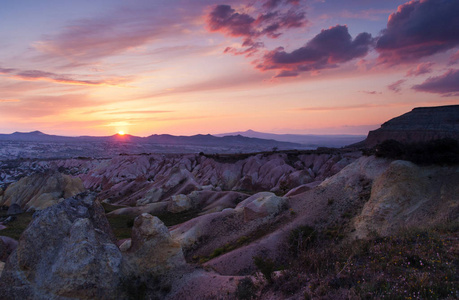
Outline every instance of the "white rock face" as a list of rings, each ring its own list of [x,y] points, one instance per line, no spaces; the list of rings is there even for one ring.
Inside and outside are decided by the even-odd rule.
[[[268,192],[262,192],[254,195],[246,199],[240,203],[236,206],[235,210],[239,212],[242,211],[244,214],[244,220],[248,221],[264,217],[278,213],[284,210],[286,203],[285,198],[279,197],[272,193]]]

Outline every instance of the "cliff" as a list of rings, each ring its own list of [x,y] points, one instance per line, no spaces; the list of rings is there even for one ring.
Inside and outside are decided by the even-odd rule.
[[[451,106],[427,107],[414,108],[412,111],[390,120],[381,125],[381,128],[369,132],[368,136],[365,142],[365,147],[373,147],[386,140],[392,139],[401,142],[424,142],[437,139],[446,138],[451,138],[459,140],[459,105],[449,105]]]

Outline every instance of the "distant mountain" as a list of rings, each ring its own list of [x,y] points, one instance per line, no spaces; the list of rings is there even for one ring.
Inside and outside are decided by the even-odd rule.
[[[449,106],[427,107],[423,107],[415,108],[411,111],[388,121],[381,125],[379,129],[370,132],[365,142],[366,147],[372,147],[386,140],[392,139],[401,142],[426,142],[432,140],[443,138],[451,138],[459,140],[459,105],[447,105]]]
[[[316,135],[308,134],[310,135],[287,134],[277,134],[257,132],[252,130],[246,130],[248,131],[239,132],[216,134],[215,136],[221,137],[239,135],[247,137],[274,140],[284,142],[288,142],[301,144],[311,148],[324,147],[341,147],[359,142],[364,140],[367,137],[363,135]]]
[[[71,137],[65,136],[49,135],[36,130],[32,132],[17,132],[10,134],[0,134],[0,141],[42,142],[65,142],[69,143],[74,142],[100,142],[127,143],[163,145],[182,146],[217,147],[253,147],[268,150],[275,147],[279,149],[304,149],[304,146],[298,143],[277,141],[272,139],[267,139],[246,137],[239,135],[221,137],[217,137],[209,134],[205,135],[200,134],[191,136],[176,136],[167,134],[157,135],[157,134],[146,137],[140,137],[129,135],[121,135],[117,134],[110,136],[105,136],[99,137],[89,136]]]

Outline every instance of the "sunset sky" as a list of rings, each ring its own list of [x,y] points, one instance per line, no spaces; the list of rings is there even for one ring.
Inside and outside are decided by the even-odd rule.
[[[3,0],[0,6],[0,133],[39,130],[49,134],[70,135],[110,135],[120,131],[139,136],[164,133],[188,135],[202,133],[213,134],[251,129],[264,132],[307,134],[364,134],[379,127],[382,122],[409,111],[414,107],[459,104],[459,0],[386,1],[376,0],[264,0],[260,1],[100,0],[63,1],[59,0]]]

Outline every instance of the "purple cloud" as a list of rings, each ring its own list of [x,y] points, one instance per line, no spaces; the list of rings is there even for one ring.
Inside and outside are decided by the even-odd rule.
[[[359,91],[359,92],[371,95],[382,94],[382,92],[372,91]]]
[[[64,74],[60,74],[38,70],[21,70],[9,68],[0,68],[0,73],[5,75],[24,80],[40,80],[49,81],[57,83],[79,85],[119,85],[128,82],[129,80],[125,78],[119,77],[108,78],[96,80],[91,80],[79,79],[74,75]]]
[[[452,69],[439,76],[435,77],[431,77],[426,80],[422,84],[413,86],[414,91],[415,90],[424,92],[442,94],[446,96],[455,96],[459,95],[459,69]]]
[[[387,28],[383,31],[376,44],[376,50],[380,53],[379,60],[384,63],[394,64],[407,61],[412,61],[427,56],[446,51],[459,45],[459,1],[443,0],[414,0],[399,6],[397,12],[391,14],[387,24]]]
[[[283,3],[297,5],[299,4],[300,0],[267,0],[263,5],[263,7],[270,9],[273,9],[277,7]]]
[[[207,23],[209,27],[210,31],[220,31],[228,35],[235,36],[235,37],[242,36],[254,36],[258,35],[253,25],[254,25],[255,19],[247,14],[241,13],[237,13],[231,6],[227,5],[217,5],[210,13],[208,17]]]
[[[303,27],[307,24],[305,13],[302,9],[294,9],[290,7],[293,5],[298,6],[299,1],[279,0],[275,1],[268,1],[263,4],[261,8],[257,6],[253,6],[254,11],[251,15],[247,13],[237,11],[229,5],[218,5],[214,7],[206,17],[207,27],[210,32],[219,32],[225,35],[235,37],[244,37],[244,41],[242,45],[242,49],[237,49],[230,47],[225,48],[225,53],[231,53],[237,55],[244,55],[251,56],[265,45],[259,40],[261,37],[278,38],[284,29]]]
[[[263,61],[256,66],[261,70],[271,70],[276,69],[281,71],[277,76],[284,77],[289,73],[291,77],[296,73],[307,71],[331,68],[336,68],[338,64],[346,62],[356,58],[365,56],[368,52],[373,40],[370,34],[366,33],[361,33],[353,40],[348,31],[347,26],[336,25],[338,26],[323,30],[304,46],[288,53],[281,47],[269,52],[265,55]]]
[[[433,63],[429,62],[425,63],[422,63],[416,66],[416,68],[413,68],[408,70],[406,75],[409,76],[418,76],[424,74],[429,73],[432,71],[432,67]]]
[[[388,89],[396,93],[400,93],[401,91],[401,85],[405,82],[407,81],[404,79],[400,79],[402,80],[399,80],[389,85],[388,84]]]

